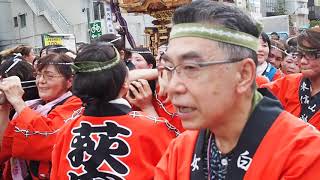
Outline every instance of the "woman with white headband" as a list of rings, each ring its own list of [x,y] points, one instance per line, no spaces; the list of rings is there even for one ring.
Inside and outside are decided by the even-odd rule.
[[[6,95],[7,103],[1,105],[0,116],[0,125],[6,127],[0,134],[1,139],[0,158],[0,165],[7,161],[10,162],[11,167],[7,167],[11,172],[7,173],[6,178],[11,177],[14,179],[22,179],[28,177],[32,179],[49,179],[51,164],[51,154],[57,132],[65,123],[68,118],[82,105],[81,100],[73,95],[70,90],[71,88],[73,76],[70,65],[72,64],[73,59],[63,54],[49,54],[39,59],[36,70],[35,77],[35,81],[38,91],[40,99],[31,100],[26,102],[22,99],[24,92],[20,79],[16,76],[12,76],[1,80],[0,85],[0,90]],[[16,113],[13,118],[9,121],[8,114],[12,106]]]

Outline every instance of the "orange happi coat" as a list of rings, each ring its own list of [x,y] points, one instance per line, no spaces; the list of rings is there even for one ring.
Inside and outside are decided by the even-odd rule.
[[[262,85],[262,87],[268,88],[280,101],[285,110],[297,117],[299,117],[301,112],[301,105],[299,95],[299,88],[304,75],[300,74],[290,74],[292,75],[287,75],[284,77],[274,82]],[[320,130],[320,112],[318,111],[310,118],[308,122]]]
[[[122,105],[114,104],[107,108],[102,113],[95,110],[91,112],[85,110],[84,115],[69,123],[60,133],[53,151],[52,170],[51,179],[63,180],[71,178],[90,179],[99,178],[106,179],[110,178],[117,179],[152,179],[154,175],[154,169],[156,165],[165,151],[169,143],[176,135],[174,131],[170,130],[164,120],[149,116],[141,112],[133,111]]]
[[[316,129],[285,111],[280,110],[280,104],[267,102],[265,97],[256,107],[253,113],[247,123],[241,135],[237,145],[233,151],[234,155],[232,160],[228,166],[228,170],[227,179],[238,180],[242,179],[247,180],[277,180],[281,179],[300,180],[313,180],[320,177],[320,151],[318,150],[320,146],[320,134]],[[204,172],[204,168],[207,164],[204,157],[207,155],[201,155],[198,150],[200,145],[206,146],[201,143],[200,135],[204,134],[202,129],[201,131],[187,131],[182,134],[171,142],[165,154],[158,164],[155,173],[155,180],[170,180],[207,179]]]
[[[65,124],[65,120],[69,118],[74,112],[81,107],[82,103],[80,99],[74,96],[67,99],[63,104],[57,106],[45,117],[34,111],[28,107],[23,110],[18,116],[9,123],[5,131],[0,152],[0,163],[2,164],[7,161],[7,166],[9,158],[13,157],[25,160],[28,160],[29,168],[33,179],[38,179],[40,175],[49,178],[51,155],[54,143],[55,143],[56,135],[55,131]],[[4,172],[4,179],[11,179],[11,172]],[[10,170],[10,166],[4,169]]]

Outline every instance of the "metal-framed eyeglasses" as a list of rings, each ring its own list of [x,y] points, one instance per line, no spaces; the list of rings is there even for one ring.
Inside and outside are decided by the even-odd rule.
[[[45,73],[37,72],[35,73],[35,77],[38,81],[42,76],[44,79],[45,80],[51,81],[54,80],[56,78],[65,77],[61,75],[57,75],[52,73]]]
[[[172,67],[162,64],[158,66],[158,71],[161,72],[166,73],[167,77],[168,82],[169,81],[172,79],[174,72],[176,72],[179,77],[180,78],[184,80],[187,79],[193,79],[197,77],[201,74],[201,69],[204,67],[221,64],[225,64],[234,63],[244,60],[242,59],[230,59],[228,60],[216,60],[201,62],[183,63],[176,66]]]
[[[297,56],[299,59],[302,59],[303,57],[307,60],[315,60],[319,58],[320,58],[320,51],[309,51],[311,52],[305,51],[298,51]]]

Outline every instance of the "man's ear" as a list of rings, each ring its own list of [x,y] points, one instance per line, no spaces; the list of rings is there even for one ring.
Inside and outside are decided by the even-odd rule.
[[[236,89],[239,94],[246,92],[252,88],[252,84],[255,83],[256,71],[256,66],[252,58],[247,58],[240,61],[239,71],[240,75]]]

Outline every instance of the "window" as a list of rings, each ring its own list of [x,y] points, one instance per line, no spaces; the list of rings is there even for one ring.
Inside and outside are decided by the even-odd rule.
[[[94,1],[93,3],[94,19],[95,20],[100,20],[105,18],[105,14],[104,3],[102,2]]]
[[[309,8],[310,11],[315,11],[315,6],[312,6],[310,7]]]
[[[23,15],[19,15],[21,27],[22,28],[26,27],[26,14],[21,14]]]
[[[266,9],[267,13],[273,14],[275,11],[276,6],[277,8],[277,2],[276,2],[273,0],[267,0],[265,1]]]
[[[14,27],[18,27],[18,17],[14,17],[13,20],[14,18]]]

